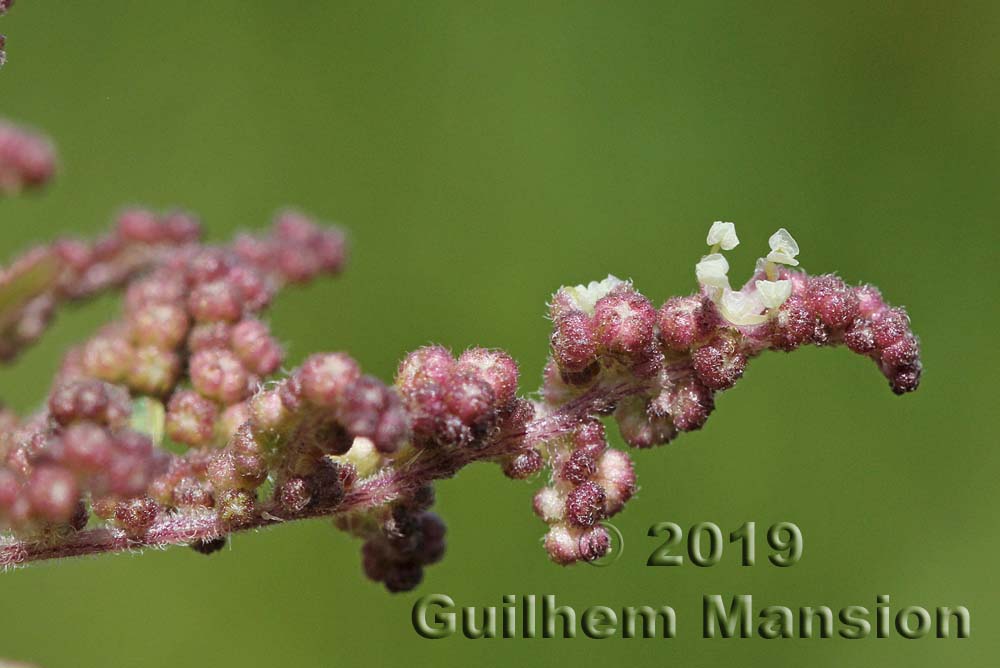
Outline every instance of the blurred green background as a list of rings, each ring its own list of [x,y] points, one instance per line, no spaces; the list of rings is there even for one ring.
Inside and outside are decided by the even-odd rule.
[[[549,665],[555,661],[634,665],[996,665],[1000,619],[993,566],[998,552],[996,350],[1000,127],[1000,4],[983,2],[685,3],[514,2],[482,3],[45,2],[21,0],[0,23],[8,38],[9,63],[0,73],[0,114],[51,133],[61,152],[60,178],[45,194],[0,202],[0,240],[7,258],[36,239],[99,233],[122,204],[178,205],[201,213],[212,239],[266,224],[273,209],[291,203],[350,228],[354,249],[344,277],[281,295],[270,317],[296,362],[317,349],[348,349],[372,372],[388,379],[403,352],[426,343],[503,346],[521,362],[523,391],[536,389],[547,349],[546,299],[559,285],[619,274],[656,300],[689,291],[710,221],[736,220],[743,243],[731,256],[734,277],[748,274],[774,228],[787,226],[799,240],[805,268],[879,285],[891,301],[908,306],[923,345],[926,375],[919,393],[895,398],[872,363],[842,350],[812,349],[757,359],[702,431],[636,457],[642,491],[615,523],[625,535],[625,555],[610,569],[550,565],[538,542],[544,527],[529,511],[533,485],[508,482],[494,466],[475,467],[440,485],[438,510],[449,523],[449,552],[416,592],[392,597],[360,575],[357,542],[317,521],[236,537],[230,549],[208,558],[185,549],[39,565],[0,576],[0,655],[56,666],[445,665]],[[679,614],[679,638],[672,640],[422,640],[410,626],[410,607],[421,594],[447,593],[461,605],[499,605],[503,593],[551,593],[573,606],[672,604]],[[701,595],[751,593],[759,605],[873,605],[877,593],[891,594],[894,605],[967,605],[973,614],[970,640],[701,640]],[[715,521],[727,532],[744,522],[796,521],[805,535],[805,557],[794,568],[739,567],[735,548],[715,568],[646,568],[649,524]],[[49,337],[2,376],[2,396],[23,410],[39,402],[62,349],[116,311],[114,299],[63,316]]]

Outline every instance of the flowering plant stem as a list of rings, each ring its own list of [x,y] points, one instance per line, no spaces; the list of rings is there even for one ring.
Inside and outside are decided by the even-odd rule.
[[[184,212],[121,211],[111,232],[92,242],[66,238],[29,251],[0,272],[0,361],[12,360],[41,337],[61,306],[123,289],[123,315],[66,353],[44,407],[25,417],[0,407],[0,529],[0,565],[7,567],[48,559],[184,544],[206,554],[216,550],[234,533],[301,519],[324,518],[362,540],[362,570],[391,591],[411,590],[445,551],[445,525],[432,511],[434,483],[477,461],[494,462],[511,479],[532,479],[547,470],[546,484],[534,494],[533,510],[548,526],[544,544],[549,557],[560,565],[596,560],[611,551],[611,538],[602,521],[620,512],[637,490],[634,466],[626,451],[610,447],[605,427],[613,424],[628,447],[651,448],[703,427],[715,407],[715,395],[735,385],[753,358],[767,351],[789,352],[805,345],[841,345],[874,361],[897,395],[917,389],[921,374],[919,347],[904,310],[890,306],[871,285],[852,287],[834,275],[811,275],[798,268],[799,244],[783,227],[769,238],[770,249],[741,288],[731,286],[726,252],[740,244],[733,223],[715,222],[705,238],[710,251],[695,264],[697,292],[655,306],[630,283],[614,277],[559,289],[550,302],[550,354],[536,401],[518,396],[519,366],[499,349],[471,348],[456,356],[440,346],[427,346],[404,356],[391,385],[363,373],[358,362],[344,352],[312,354],[290,373],[281,372],[285,353],[261,315],[282,287],[341,272],[348,256],[345,233],[293,211],[280,212],[268,233],[240,235],[227,245],[204,244],[197,219]],[[44,186],[54,172],[54,155],[47,139],[0,122],[0,196]]]

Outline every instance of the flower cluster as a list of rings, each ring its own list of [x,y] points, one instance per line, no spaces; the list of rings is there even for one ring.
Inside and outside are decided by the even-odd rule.
[[[557,564],[597,560],[613,548],[604,521],[619,512],[636,491],[636,472],[626,451],[610,447],[606,427],[613,423],[628,446],[648,448],[705,425],[717,393],[740,379],[749,360],[765,350],[790,351],[804,344],[843,345],[874,360],[898,394],[916,389],[921,371],[918,346],[904,311],[888,306],[871,286],[851,288],[832,275],[811,276],[796,268],[799,247],[785,229],[771,237],[770,250],[741,289],[731,288],[724,252],[740,243],[732,223],[713,224],[707,239],[711,251],[696,264],[697,294],[669,299],[659,309],[628,282],[614,277],[557,291],[551,302],[551,354],[537,401],[518,396],[519,368],[507,352],[473,347],[456,356],[440,345],[421,348],[404,357],[391,386],[365,373],[346,352],[314,353],[290,373],[281,371],[285,353],[261,316],[280,288],[341,271],[346,253],[344,234],[295,212],[281,212],[265,235],[242,234],[226,246],[202,243],[198,221],[188,214],[130,209],[119,214],[114,230],[92,243],[67,239],[31,250],[0,273],[0,359],[9,360],[40,337],[59,306],[118,289],[124,291],[122,315],[67,352],[43,409],[23,418],[0,409],[0,522],[10,535],[0,546],[0,564],[10,566],[42,559],[179,543],[210,554],[237,531],[298,519],[325,517],[362,541],[362,570],[391,591],[411,590],[444,552],[445,526],[433,512],[433,483],[476,461],[492,461],[511,479],[529,479],[547,470],[548,482],[534,495],[534,511],[549,526],[544,548]]]
[[[56,158],[54,148],[46,138],[28,129],[0,120],[0,196],[15,194],[23,190],[42,186],[50,180],[55,172]],[[3,62],[3,54],[4,38],[0,34],[0,66]]]
[[[626,444],[642,449],[669,442],[680,433],[702,428],[715,405],[714,394],[731,387],[741,378],[750,359],[766,350],[790,351],[802,345],[846,345],[850,350],[873,358],[897,395],[916,389],[921,375],[919,347],[904,310],[888,306],[872,286],[850,287],[834,275],[811,276],[797,269],[799,248],[789,231],[780,228],[769,240],[770,250],[741,289],[735,290],[729,285],[729,264],[720,250],[730,250],[740,244],[733,223],[715,222],[706,239],[711,251],[698,262],[694,271],[701,288],[695,295],[668,299],[658,310],[628,283],[611,276],[599,282],[561,289],[554,297],[549,311],[554,323],[551,356],[542,393],[550,407],[566,406],[589,396],[604,398],[625,387],[628,395],[615,402],[594,402],[595,415],[612,415]],[[596,558],[607,538],[594,535],[596,522],[617,512],[635,489],[632,467],[624,453],[606,450],[600,423],[581,424],[578,431],[548,445],[553,482],[535,496],[535,511],[551,527],[545,543],[551,557],[558,563]]]

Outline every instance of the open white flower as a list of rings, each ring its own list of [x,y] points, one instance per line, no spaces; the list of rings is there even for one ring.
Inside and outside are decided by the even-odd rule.
[[[730,288],[728,277],[729,264],[723,255],[716,253],[705,256],[696,264],[696,274],[698,282],[704,286],[726,289]]]
[[[718,304],[721,313],[726,320],[735,325],[755,325],[767,321],[767,315],[760,312],[764,309],[764,305],[756,293],[747,294],[740,291],[725,290]]]
[[[716,221],[712,225],[709,231],[706,242],[710,246],[718,246],[724,250],[731,250],[740,244],[739,240],[736,233],[734,223],[728,222]]]
[[[759,298],[764,307],[771,309],[778,308],[787,300],[791,293],[792,286],[790,280],[779,280],[775,281],[763,280],[757,280],[755,284]]]
[[[799,263],[795,258],[799,253],[799,248],[797,242],[785,228],[781,228],[769,238],[769,244],[771,251],[766,258],[769,262],[793,266],[797,266]]]
[[[616,288],[627,283],[610,274],[601,281],[592,281],[588,284],[564,288],[565,293],[571,298],[576,308],[590,315],[594,313],[596,302]]]

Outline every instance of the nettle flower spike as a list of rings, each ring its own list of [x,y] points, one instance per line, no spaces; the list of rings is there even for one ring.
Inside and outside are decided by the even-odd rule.
[[[772,236],[772,254],[744,287],[732,290],[723,251],[739,243],[732,223],[715,222],[706,239],[712,251],[697,264],[698,292],[669,299],[658,308],[629,282],[614,277],[557,291],[550,302],[551,353],[536,400],[518,396],[519,368],[509,354],[494,348],[471,348],[457,354],[441,346],[425,346],[403,357],[392,385],[364,373],[360,363],[345,352],[313,353],[291,372],[283,372],[284,351],[266,324],[263,312],[281,288],[340,272],[347,256],[344,233],[293,211],[280,212],[267,233],[240,235],[228,245],[210,245],[200,241],[200,225],[190,214],[129,209],[119,214],[114,230],[93,242],[65,239],[29,251],[0,272],[0,360],[11,360],[41,337],[59,306],[81,302],[108,291],[123,291],[122,315],[67,352],[42,410],[23,417],[0,408],[0,565],[10,567],[45,559],[186,543],[203,555],[218,551],[234,533],[288,521],[321,517],[360,539],[363,573],[392,591],[411,590],[445,553],[445,524],[433,512],[434,484],[476,461],[492,461],[512,480],[545,478],[532,507],[548,528],[544,548],[558,565],[599,559],[613,548],[605,521],[620,512],[637,491],[636,470],[629,453],[611,446],[606,421],[630,448],[649,449],[704,426],[715,406],[715,394],[736,384],[752,358],[767,350],[789,351],[806,344],[844,346],[874,360],[897,394],[916,390],[921,372],[918,344],[903,310],[889,306],[871,286],[850,287],[833,275],[812,276],[790,267],[798,250],[788,233]]]

